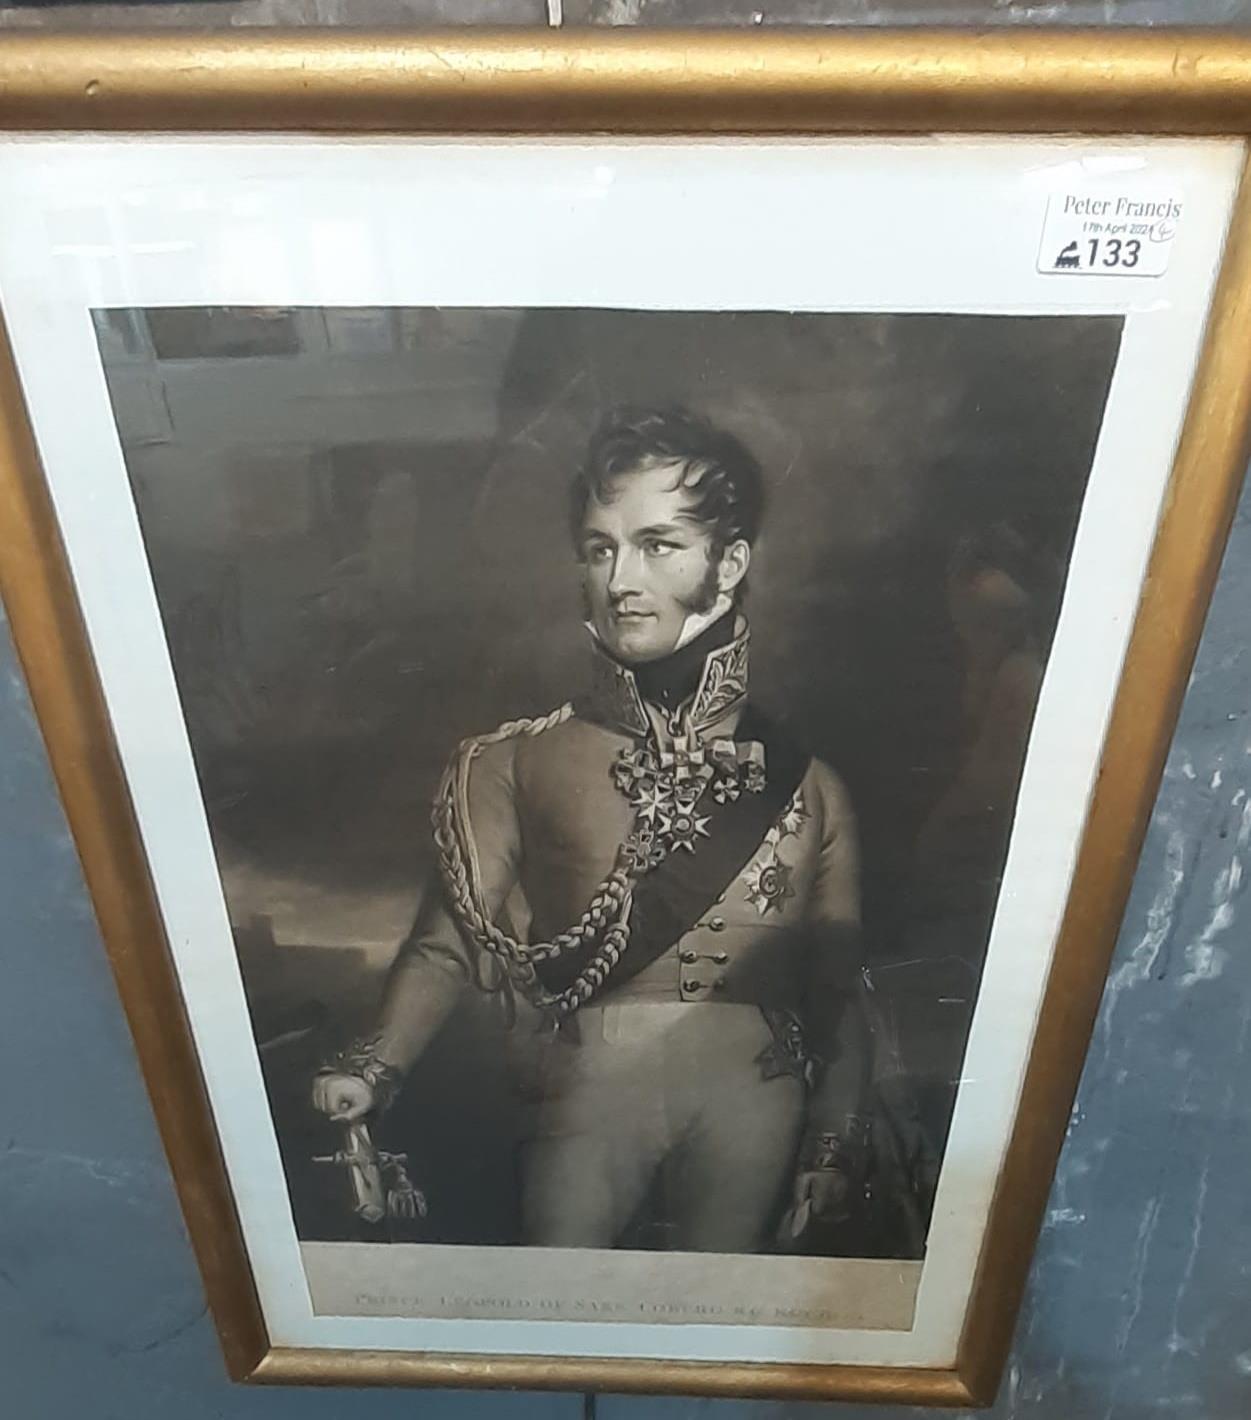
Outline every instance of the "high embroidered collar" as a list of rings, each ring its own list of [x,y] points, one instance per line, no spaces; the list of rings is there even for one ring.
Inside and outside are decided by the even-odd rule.
[[[735,638],[737,627],[734,614],[728,609],[723,615],[710,622],[688,641],[682,642],[669,654],[656,660],[640,663],[632,668],[636,684],[644,702],[656,706],[669,716],[696,694],[705,670],[708,656],[722,649]]]
[[[640,668],[642,676],[609,655],[597,638],[593,638],[592,680],[589,692],[579,707],[587,718],[625,730],[636,736],[649,735],[653,727],[645,709],[643,687],[667,713],[679,707],[664,702],[671,697],[664,691],[681,681],[687,657],[700,665],[684,719],[690,730],[700,734],[745,702],[747,690],[750,633],[745,619],[729,612],[692,641],[662,660]],[[727,628],[723,623],[728,622],[731,638],[716,644]]]

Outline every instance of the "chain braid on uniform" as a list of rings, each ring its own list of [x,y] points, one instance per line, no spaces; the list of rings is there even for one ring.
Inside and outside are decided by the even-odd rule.
[[[492,733],[463,740],[444,774],[435,797],[432,821],[441,874],[448,901],[460,925],[477,947],[501,963],[512,983],[534,1007],[564,1017],[590,1001],[605,983],[627,947],[630,934],[629,918],[635,858],[623,845],[612,870],[595,891],[586,910],[576,924],[547,942],[524,943],[500,930],[487,913],[477,877],[477,851],[467,804],[468,775],[473,760],[491,745],[522,736],[535,737],[569,719],[575,711],[568,702],[544,717],[507,721]],[[569,987],[559,992],[546,991],[539,978],[536,965],[591,947],[594,953]]]

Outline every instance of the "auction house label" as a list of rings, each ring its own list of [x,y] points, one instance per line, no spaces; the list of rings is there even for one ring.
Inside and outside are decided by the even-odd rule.
[[[1038,270],[1043,273],[1152,277],[1164,274],[1182,212],[1181,199],[1165,195],[1119,192],[1071,191],[1054,193],[1049,199],[1038,256]]]

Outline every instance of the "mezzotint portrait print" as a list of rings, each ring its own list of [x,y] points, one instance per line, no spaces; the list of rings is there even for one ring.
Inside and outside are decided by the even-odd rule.
[[[894,1258],[922,1258],[1030,731],[1122,329],[1117,317],[472,309],[164,308],[97,312],[99,342],[213,839],[299,1236],[304,1239]]]

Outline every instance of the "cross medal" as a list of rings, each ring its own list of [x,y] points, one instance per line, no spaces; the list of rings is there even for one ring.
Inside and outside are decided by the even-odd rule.
[[[758,793],[765,787],[764,748],[758,741],[739,743],[730,738],[716,739],[706,744],[688,729],[675,734],[670,748],[661,751],[649,743],[621,750],[612,770],[614,783],[635,809],[635,822],[625,844],[638,872],[652,870],[678,849],[693,853],[698,840],[709,836],[709,816],[697,812],[706,790],[718,805],[736,801],[743,791]]]

